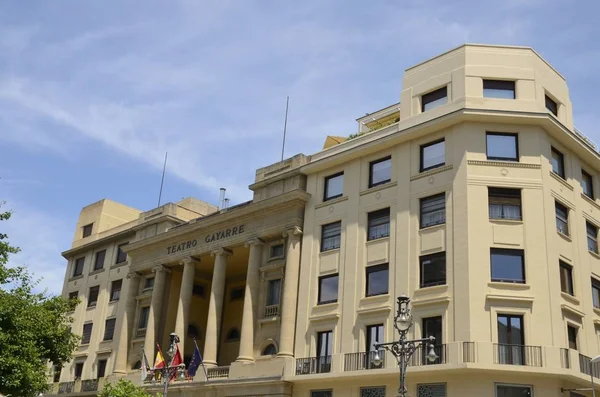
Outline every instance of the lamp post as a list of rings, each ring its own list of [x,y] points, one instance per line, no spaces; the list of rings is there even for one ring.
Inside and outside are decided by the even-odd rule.
[[[179,337],[174,333],[170,333],[170,345],[167,351],[168,361],[169,365],[165,365],[161,370],[161,379],[163,383],[163,397],[167,397],[168,393],[168,387],[170,380],[171,376],[178,373],[180,380],[185,380],[185,374],[184,372],[185,364],[180,364],[173,366],[169,366],[176,352],[177,345],[180,341]]]
[[[392,353],[396,359],[400,370],[399,381],[398,397],[407,397],[406,376],[406,370],[412,355],[417,350],[419,346],[429,346],[429,351],[426,357],[430,362],[434,362],[438,357],[434,350],[435,337],[431,336],[426,338],[411,340],[407,340],[407,334],[413,324],[413,320],[409,306],[410,300],[407,296],[401,295],[397,300],[397,311],[394,320],[394,325],[400,336],[398,341],[376,344],[374,346],[376,354],[373,360],[374,365],[378,366],[382,364],[382,359],[379,354],[379,350],[382,348]]]

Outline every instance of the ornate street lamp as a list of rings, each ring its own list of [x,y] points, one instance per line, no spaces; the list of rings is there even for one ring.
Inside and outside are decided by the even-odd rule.
[[[400,337],[398,341],[373,345],[376,351],[373,361],[374,366],[379,366],[383,361],[379,354],[380,349],[384,349],[392,353],[396,359],[400,372],[398,397],[407,397],[407,389],[405,380],[406,376],[406,370],[412,355],[420,346],[429,347],[427,358],[431,363],[438,359],[438,357],[434,350],[435,337],[431,336],[427,338],[411,340],[407,340],[407,334],[413,324],[411,312],[409,306],[410,298],[402,294],[397,300],[397,312],[394,319],[394,326],[399,333]]]
[[[163,397],[167,397],[168,391],[168,386],[172,375],[178,374],[179,378],[181,381],[185,380],[185,365],[184,363],[175,366],[165,365],[161,370],[161,379],[164,384],[163,391]],[[177,348],[176,344],[180,342],[179,337],[174,333],[170,333],[170,345],[167,351],[168,361],[166,361],[170,364],[176,352]]]

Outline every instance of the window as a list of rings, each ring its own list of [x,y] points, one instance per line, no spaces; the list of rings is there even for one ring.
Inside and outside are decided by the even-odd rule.
[[[440,140],[423,145],[421,145],[420,150],[420,170],[421,172],[442,166],[445,164],[445,139]]]
[[[321,247],[321,252],[340,248],[341,236],[341,221],[332,223],[328,224],[322,226]]]
[[[83,226],[82,231],[82,238],[84,238],[89,236],[92,234],[93,224],[92,222],[91,224],[90,224]]]
[[[87,307],[95,307],[97,303],[99,292],[99,286],[95,286],[90,288],[88,298],[88,303]]]
[[[573,287],[572,270],[572,266],[562,261],[559,261],[560,277],[561,291],[573,296],[574,294]]]
[[[423,288],[438,285],[442,285],[446,283],[446,253],[444,252],[422,256],[420,258],[420,287]]]
[[[525,283],[524,254],[523,250],[513,249],[507,249],[491,248],[491,269],[492,281],[499,282]]]
[[[226,339],[227,342],[239,341],[240,339],[240,334],[238,329],[237,328],[233,328],[228,331]]]
[[[105,323],[105,329],[104,336],[103,340],[106,341],[112,340],[114,335],[115,325],[115,318],[110,318],[112,319],[107,319]]]
[[[343,172],[325,178],[325,184],[324,197],[323,201],[325,201],[339,197],[343,196]]]
[[[420,199],[420,227],[423,228],[445,223],[445,192],[437,195]]]
[[[277,350],[274,344],[270,344],[262,351],[262,355],[265,356],[271,355],[275,355],[277,354]]]
[[[498,360],[500,364],[506,364],[521,365],[525,364],[523,347],[524,343],[523,321],[523,317],[518,315],[510,315],[498,314],[497,322],[498,320]]]
[[[283,258],[284,256],[284,245],[282,244],[278,244],[270,247],[270,257],[271,259],[278,258]]]
[[[144,285],[143,289],[145,290],[149,289],[152,289],[154,284],[154,277],[146,277],[144,281]]]
[[[582,177],[581,182],[582,189],[584,194],[588,197],[594,200],[593,183],[592,178],[590,174],[583,170],[581,170]]]
[[[375,325],[371,325],[367,326],[366,333],[366,352],[370,352],[377,351],[375,347],[376,344],[383,343],[384,339],[384,335],[383,330],[384,332],[383,324],[377,324]]]
[[[53,383],[57,383],[60,382],[60,377],[62,369],[62,366],[56,365],[52,367],[54,372],[53,377]]]
[[[89,344],[90,342],[92,332],[93,324],[94,323],[87,323],[83,325],[82,339],[81,342],[82,345]]]
[[[103,251],[98,251],[95,255],[94,267],[93,270],[98,270],[103,268],[104,266],[105,257],[106,253],[106,250],[101,250]]]
[[[532,386],[508,385],[502,385],[498,384],[496,387],[496,397],[532,397]]]
[[[280,301],[281,279],[274,279],[268,281],[266,306],[279,305]]]
[[[145,306],[140,308],[140,313],[138,321],[138,329],[145,329],[147,325],[149,316],[149,312],[150,308],[149,306]]]
[[[70,292],[68,296],[68,300],[73,300],[78,299],[78,291],[72,291],[74,292]]]
[[[521,189],[510,189],[489,187],[488,190],[489,214],[489,219],[522,220],[521,207]]]
[[[318,304],[323,304],[337,302],[338,296],[338,273],[333,275],[319,277],[318,298]]]
[[[556,116],[558,116],[558,106],[556,102],[547,95],[545,95],[545,106],[550,112]]]
[[[333,394],[331,390],[318,390],[314,391],[314,390],[310,392],[310,397],[333,397]]]
[[[568,220],[568,209],[563,205],[555,201],[556,223],[557,231],[562,234],[567,236],[569,235]]]
[[[366,296],[372,296],[386,294],[388,293],[389,277],[389,264],[382,264],[380,265],[370,266],[366,267]]]
[[[487,98],[512,99],[515,99],[515,81],[493,80],[483,80],[483,96]]]
[[[443,344],[442,337],[442,316],[437,316],[435,317],[424,318],[422,321],[422,338],[427,338],[431,336],[435,337],[435,345],[438,346]]]
[[[360,397],[386,397],[386,387],[384,386],[381,386],[377,387],[363,387],[359,390],[361,391]]]
[[[592,293],[593,303],[594,308],[600,309],[600,281],[594,278],[591,278]]]
[[[205,289],[203,285],[199,284],[194,284],[193,286],[192,293],[193,295],[198,296],[202,298],[205,296]]]
[[[558,175],[564,179],[565,178],[564,163],[564,155],[559,151],[553,147],[551,149],[551,161],[552,171],[557,175]]]
[[[105,377],[105,373],[107,361],[108,360],[104,359],[98,361],[97,374],[97,378],[101,378]]]
[[[594,225],[588,222],[586,222],[587,242],[588,246],[588,250],[595,253],[598,253],[598,245],[597,240],[598,232],[598,228]]]
[[[75,367],[74,372],[75,380],[80,380],[82,376],[84,362],[78,362],[76,364],[75,362]]]
[[[120,279],[121,280],[116,280],[112,282],[111,289],[110,300],[111,302],[119,300],[122,287],[122,280]]]
[[[199,328],[195,325],[193,324],[189,324],[187,328],[187,334],[188,338],[199,339],[200,337],[200,332]]]
[[[83,270],[85,258],[83,257],[75,260],[73,271],[73,277],[75,277],[83,274]]]
[[[370,162],[369,167],[369,187],[373,187],[379,185],[389,182],[391,179],[391,157],[386,157],[386,158]]]
[[[376,211],[368,213],[368,225],[367,240],[372,240],[389,236],[390,228],[390,208],[387,208]]]
[[[124,247],[129,244],[127,243],[122,244],[118,245],[117,249],[117,253],[116,264],[122,263],[126,261],[127,259],[127,254],[123,251],[123,247]]]
[[[486,151],[488,160],[518,161],[519,159],[517,134],[505,133],[487,132],[486,138],[487,140],[487,147]]]
[[[232,288],[230,292],[230,301],[242,300],[244,299],[245,291],[245,287],[235,287],[237,288]]]
[[[448,100],[447,95],[447,86],[441,88],[423,95],[421,99],[422,103],[422,112],[430,110],[447,103]]]
[[[574,350],[578,350],[577,338],[578,330],[577,328],[570,325],[567,325],[567,329],[568,339],[569,348]]]
[[[317,357],[328,357],[332,355],[332,339],[333,331],[325,331],[323,332],[318,332],[317,337]]]
[[[446,384],[421,384],[417,386],[417,397],[447,397],[446,390]],[[522,397],[524,396],[519,396]]]

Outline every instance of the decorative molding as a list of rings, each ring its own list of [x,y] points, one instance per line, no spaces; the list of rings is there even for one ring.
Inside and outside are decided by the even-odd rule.
[[[251,238],[244,243],[244,246],[247,248],[251,246],[259,246],[265,243],[259,238]]]
[[[542,169],[540,164],[529,163],[511,162],[499,161],[477,160],[467,160],[468,165],[484,166],[503,167],[515,168],[530,169]]]
[[[195,258],[189,257],[185,258],[184,258],[179,261],[180,265],[186,266],[184,265],[188,264],[195,264],[193,265],[200,263],[200,260]]]
[[[365,315],[389,312],[393,309],[390,305],[384,305],[386,306],[367,307],[358,309],[357,312],[358,315]]]
[[[523,296],[507,295],[487,294],[486,297],[487,300],[498,301],[503,301],[521,303],[525,303],[532,304],[534,301],[534,297],[530,296]]]
[[[585,313],[568,305],[569,304],[561,304],[561,309],[565,311],[569,312],[574,315],[581,318],[585,317]]]
[[[557,200],[561,202],[561,204],[562,204],[568,207],[572,210],[575,210],[576,206],[569,200],[567,199],[559,193],[554,191],[555,190],[551,190],[551,195]]]
[[[492,288],[508,290],[530,290],[531,288],[532,287],[528,284],[518,283],[500,282],[496,281],[490,281],[492,282],[488,282],[488,286]]]
[[[393,181],[395,182],[390,182],[372,187],[364,190],[360,191],[359,195],[361,196],[372,193],[387,189],[388,188],[396,187],[397,185],[397,181]]]
[[[580,300],[575,297],[570,295],[567,293],[561,291],[561,294],[562,298],[569,302],[573,304],[580,305]]]
[[[410,181],[414,181],[423,178],[430,176],[447,171],[448,170],[452,170],[454,165],[450,164],[444,166],[425,171],[410,177]]]
[[[581,197],[587,202],[595,207],[595,209],[599,210],[600,212],[600,206],[595,200],[590,198],[586,195],[583,193],[581,193]]]
[[[222,248],[218,248],[211,251],[211,256],[215,257],[216,256],[223,256],[227,257],[232,255],[232,251],[226,248],[220,247]]]
[[[450,300],[451,300],[449,296],[443,296],[434,298],[426,299],[416,299],[411,301],[411,305],[414,307],[420,307],[434,305],[440,305],[449,304]]]
[[[574,190],[573,186],[570,184],[564,179],[552,171],[549,171],[551,177],[558,181],[560,183],[567,188],[572,191]]]
[[[157,265],[152,268],[152,272],[156,274],[163,272],[167,273],[167,274],[171,272],[171,270],[162,265]]]
[[[330,313],[322,313],[314,314],[309,317],[309,320],[313,322],[322,321],[338,321],[340,317],[340,316],[339,312],[332,312]]]
[[[346,201],[349,199],[349,196],[343,196],[335,199],[328,200],[318,204],[316,204],[314,208],[317,209],[329,206],[330,205],[336,204],[341,202]]]

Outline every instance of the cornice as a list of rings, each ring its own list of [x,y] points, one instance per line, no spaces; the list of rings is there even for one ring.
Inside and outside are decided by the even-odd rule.
[[[541,164],[529,163],[516,162],[500,161],[476,160],[467,160],[467,164],[469,165],[486,166],[490,166],[506,168],[513,168],[534,169],[541,169]]]

